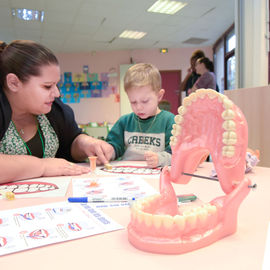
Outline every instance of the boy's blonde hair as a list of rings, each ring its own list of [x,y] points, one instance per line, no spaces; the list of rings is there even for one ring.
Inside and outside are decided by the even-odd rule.
[[[125,75],[124,80],[124,88],[126,92],[131,88],[134,87],[139,87],[149,85],[151,86],[153,91],[158,92],[161,88],[161,76],[159,71],[154,65],[146,63],[140,63],[132,66],[128,69]]]

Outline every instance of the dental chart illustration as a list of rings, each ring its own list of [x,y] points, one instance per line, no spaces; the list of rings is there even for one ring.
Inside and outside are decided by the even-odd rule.
[[[160,178],[160,194],[135,201],[131,208],[131,218],[128,228],[128,238],[131,244],[142,250],[156,253],[179,254],[189,252],[209,245],[237,231],[237,215],[239,206],[248,194],[252,186],[250,180],[245,176],[246,156],[248,141],[248,128],[244,115],[236,105],[224,95],[210,89],[200,89],[183,100],[183,104],[178,110],[173,127],[170,143],[172,150],[172,159],[171,168],[166,167],[162,170]],[[216,198],[207,203],[201,201],[178,205],[176,195],[172,183],[179,184],[187,184],[192,176],[186,174],[193,174],[203,157],[210,153],[212,158],[219,182],[224,195]]]
[[[111,198],[127,198],[134,199],[146,197],[152,195],[157,194],[157,191],[142,178],[139,176],[122,175],[124,176],[97,177],[85,177],[75,178],[72,180],[73,192],[73,197],[87,197],[91,199],[108,200]],[[101,202],[99,203],[95,203],[96,207],[100,208],[129,206],[129,201],[125,202],[117,202],[117,200],[112,203]]]
[[[115,165],[117,166],[113,166],[110,168],[106,168],[106,167],[99,169],[101,170],[108,173],[117,174],[127,174],[144,175],[160,175],[161,169],[159,168],[148,168],[143,166],[139,166],[133,165],[135,166],[127,165]]]
[[[104,214],[104,213],[93,207],[88,204],[70,204],[67,202],[60,202],[58,203],[48,204],[9,210],[1,211],[0,218],[0,256],[20,251],[47,245],[71,240],[89,236],[116,230],[123,229],[123,227]]]
[[[18,181],[7,183],[0,185],[0,189],[3,193],[9,191],[14,193],[16,198],[40,197],[48,197],[61,196],[65,196],[66,192],[67,192],[68,186],[71,180],[71,177],[47,177],[47,178],[26,180]]]

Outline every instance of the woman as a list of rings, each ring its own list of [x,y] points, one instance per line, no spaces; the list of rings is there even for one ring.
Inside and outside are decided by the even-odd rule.
[[[57,59],[53,53],[42,45],[29,41],[18,40],[11,42],[8,46],[4,43],[0,44],[0,172],[0,183],[35,177],[69,175],[77,175],[89,172],[89,168],[77,165],[71,162],[84,160],[89,156],[98,155],[98,164],[107,162],[111,157],[113,149],[110,145],[103,141],[95,139],[82,133],[75,122],[73,112],[70,107],[61,102],[57,84],[60,79],[60,69]]]
[[[196,90],[201,88],[210,89],[216,90],[216,80],[214,72],[214,67],[212,61],[211,61],[206,57],[202,57],[197,60],[195,65],[196,73],[200,74],[200,76],[197,80],[193,86],[193,87],[188,90],[188,94],[192,94],[191,93],[196,91]]]

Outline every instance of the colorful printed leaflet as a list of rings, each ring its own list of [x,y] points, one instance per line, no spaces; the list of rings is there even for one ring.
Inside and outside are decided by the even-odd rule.
[[[35,206],[3,211],[0,212],[0,256],[16,252],[34,248],[47,245],[71,240],[112,231],[122,229],[124,228],[90,204],[73,204],[66,202],[55,203]]]

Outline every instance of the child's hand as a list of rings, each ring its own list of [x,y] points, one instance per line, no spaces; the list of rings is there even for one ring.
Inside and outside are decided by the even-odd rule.
[[[158,165],[158,160],[159,162],[158,155],[158,154],[154,152],[150,151],[146,151],[144,154],[144,157],[147,163],[147,166],[151,168],[156,168]]]

